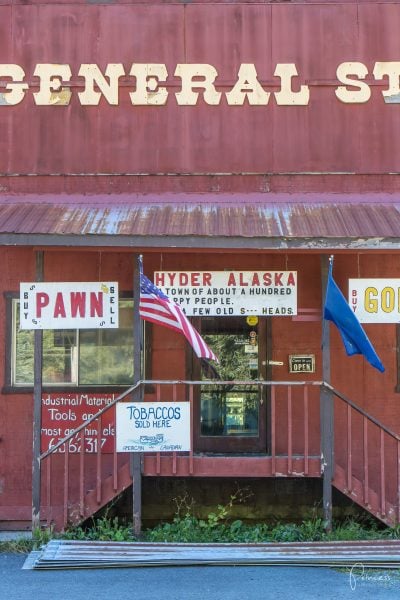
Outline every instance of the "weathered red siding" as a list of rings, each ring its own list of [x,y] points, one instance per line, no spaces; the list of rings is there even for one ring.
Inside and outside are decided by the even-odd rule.
[[[388,87],[386,81],[373,81],[372,70],[376,60],[399,60],[400,5],[394,3],[359,3],[294,4],[221,4],[93,5],[47,4],[0,6],[0,49],[3,63],[19,63],[25,70],[27,80],[33,85],[38,83],[32,72],[36,63],[44,62],[70,64],[73,72],[73,95],[70,106],[35,106],[30,89],[21,105],[0,108],[0,173],[11,175],[44,174],[231,173],[330,173],[383,174],[399,172],[398,104],[385,105],[381,92]],[[224,92],[231,88],[236,79],[239,65],[246,62],[256,63],[260,81],[271,91],[277,90],[279,79],[273,76],[276,63],[294,62],[300,74],[295,84],[307,83],[310,87],[309,106],[277,106],[272,94],[268,106],[227,106],[224,97],[219,106],[207,106],[200,96],[196,106],[178,106],[173,94],[179,89],[179,79],[173,77],[176,63],[211,63],[219,71],[218,88]],[[135,80],[129,75],[121,88],[119,106],[109,106],[103,97],[98,107],[80,106],[77,96],[82,84],[77,75],[79,64],[93,61],[103,69],[107,63],[122,62],[127,71],[133,62],[166,63],[169,74],[167,106],[139,107],[130,105],[128,93]],[[335,97],[336,69],[341,62],[359,60],[367,65],[372,86],[372,97],[366,104],[344,105]],[[42,190],[53,185],[48,179],[42,181]]]
[[[398,409],[398,396],[393,389],[397,380],[395,347],[396,337],[394,326],[368,325],[366,329],[386,368],[384,375],[379,374],[360,357],[346,358],[342,343],[336,331],[332,327],[332,383],[375,417],[395,431],[400,431],[400,413]],[[6,394],[0,398],[0,421],[6,424],[0,443],[0,472],[2,486],[0,510],[0,519],[30,520],[31,484],[32,394]],[[145,271],[149,274],[161,268],[169,270],[184,269],[246,269],[297,270],[299,283],[298,307],[321,309],[320,259],[318,254],[228,254],[172,253],[166,248],[162,251],[144,256]],[[321,361],[321,325],[317,322],[298,322],[288,318],[275,318],[271,320],[272,334],[272,358],[285,364],[273,368],[272,379],[278,381],[317,380],[322,378]],[[132,260],[129,253],[101,251],[49,251],[45,251],[45,279],[49,281],[66,280],[92,280],[98,277],[108,279],[117,277],[121,290],[130,291],[132,278]],[[154,325],[152,340],[152,379],[184,379],[187,375],[184,358],[186,347],[183,337]],[[383,276],[392,277],[396,269],[396,258],[386,254],[362,254],[358,255],[338,255],[335,260],[335,278],[344,290],[348,277]],[[34,280],[34,250],[3,249],[4,273],[1,284],[1,291],[18,291],[20,280]],[[316,354],[316,374],[289,374],[287,368],[288,354]],[[315,456],[319,456],[319,412],[316,404],[311,404],[310,425],[310,445]],[[299,399],[294,395],[293,449],[302,444],[303,418]],[[286,412],[277,413],[277,454],[286,449]],[[1,320],[0,335],[4,338],[5,319]],[[4,365],[4,344],[1,348],[0,364]],[[339,443],[338,452],[345,447]],[[0,376],[4,379],[3,367]]]
[[[105,202],[115,203],[114,194],[120,193],[233,192],[262,192],[268,205],[270,190],[296,194],[307,192],[398,192],[400,167],[399,104],[385,104],[382,94],[388,81],[373,81],[372,73],[375,61],[400,61],[400,4],[392,1],[265,3],[242,2],[144,3],[139,1],[90,4],[79,0],[46,3],[0,0],[0,62],[22,65],[31,88],[22,103],[13,107],[0,105],[0,204],[5,193],[68,194],[105,194]],[[217,88],[224,93],[233,87],[240,63],[255,63],[261,83],[271,92],[277,91],[279,80],[273,74],[277,63],[295,63],[299,73],[295,85],[307,84],[310,88],[309,106],[277,106],[272,93],[268,106],[228,106],[224,97],[219,106],[207,106],[200,95],[197,106],[178,106],[174,95],[179,89],[179,79],[172,77],[177,63],[211,63],[218,71]],[[387,370],[381,376],[360,357],[346,358],[340,337],[332,327],[332,384],[393,430],[400,433],[400,412],[397,401],[396,325],[369,325],[365,327]],[[149,251],[144,260],[147,274],[160,269],[291,269],[299,271],[299,307],[321,310],[320,252],[314,222],[314,252],[247,252],[245,247],[228,253],[214,252],[177,251],[169,247]],[[0,521],[29,521],[31,507],[32,394],[0,394]],[[166,63],[169,97],[165,107],[131,106],[128,93],[133,89],[134,78],[127,76],[121,86],[119,106],[109,106],[103,97],[98,106],[81,106],[76,93],[83,88],[77,73],[81,63],[97,63],[103,70],[108,63],[123,63],[127,72],[133,63]],[[46,281],[118,279],[121,290],[132,290],[132,257],[118,248],[92,251],[65,248],[58,252],[46,247],[44,268]],[[289,353],[308,353],[316,355],[317,372],[308,378],[321,379],[321,324],[272,318],[272,359],[286,363]],[[1,248],[0,295],[0,380],[5,382],[5,292],[18,292],[20,282],[35,280],[35,248]],[[398,251],[390,253],[341,253],[335,258],[335,278],[344,291],[349,277],[394,277],[398,276]],[[73,97],[69,106],[35,106],[32,94],[38,83],[32,72],[37,63],[71,64]],[[180,336],[154,326],[152,344],[152,378],[185,378],[185,342]],[[337,65],[349,61],[362,61],[367,67],[373,96],[366,104],[342,104],[335,96]],[[314,406],[310,419],[311,449],[319,456],[319,415]],[[293,451],[301,440],[302,414],[294,399]],[[304,375],[288,375],[287,366],[272,368],[272,379],[305,379]],[[284,449],[287,432],[280,426],[276,452]],[[219,475],[231,474],[222,458],[215,462]],[[336,424],[339,429],[346,417],[340,413]],[[6,84],[0,80],[0,93]]]

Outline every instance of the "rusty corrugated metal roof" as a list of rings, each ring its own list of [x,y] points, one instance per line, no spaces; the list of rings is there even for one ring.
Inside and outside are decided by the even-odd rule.
[[[400,196],[393,194],[251,194],[181,194],[59,195],[14,195],[0,197],[0,242],[4,244],[28,244],[61,245],[73,243],[81,245],[119,245],[123,246],[160,245],[224,247],[325,247],[392,248],[400,242]]]

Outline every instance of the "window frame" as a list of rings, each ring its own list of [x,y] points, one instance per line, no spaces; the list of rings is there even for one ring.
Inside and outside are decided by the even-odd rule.
[[[16,345],[14,337],[16,333],[14,325],[14,312],[15,300],[19,300],[19,292],[3,292],[5,303],[6,328],[5,326],[5,354],[4,365],[5,369],[4,380],[4,384],[2,388],[2,393],[7,394],[32,394],[35,385],[15,384],[13,381],[13,370],[16,358],[12,355],[16,350]],[[130,385],[122,384],[89,384],[81,385],[74,383],[70,384],[66,383],[58,383],[56,384],[42,384],[43,391],[51,393],[63,390],[69,393],[78,392],[104,392],[112,390],[126,390]],[[148,380],[151,378],[151,354],[152,330],[151,323],[142,322],[143,332],[143,339],[146,340],[143,346],[144,378]],[[120,292],[119,299],[130,299],[134,300],[132,292]],[[79,342],[79,329],[76,329],[77,335],[77,339]]]
[[[258,453],[269,454],[270,440],[270,401],[268,389],[260,392],[265,397],[259,406],[259,429],[258,436],[208,436],[201,433],[201,386],[196,386],[194,394],[194,416],[193,443],[195,452],[206,452],[226,454]],[[259,347],[258,355],[259,371],[265,380],[271,379],[271,368],[268,364],[268,356],[271,356],[271,317],[259,317],[258,343]],[[197,381],[201,379],[200,370],[200,362],[192,352],[192,361],[190,365],[191,372],[187,376]],[[202,318],[199,317],[191,321],[200,333],[205,333],[202,324]],[[215,317],[222,320],[231,318],[227,317]]]

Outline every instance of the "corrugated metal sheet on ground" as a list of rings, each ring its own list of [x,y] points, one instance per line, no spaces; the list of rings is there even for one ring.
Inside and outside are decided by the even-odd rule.
[[[226,565],[245,565],[326,566],[330,567],[353,566],[360,562],[364,567],[385,568],[400,568],[400,540],[393,540],[338,542],[234,544],[138,543],[52,540],[39,552],[33,552],[27,560],[24,569],[70,569],[79,568],[184,566],[205,565],[211,566]]]

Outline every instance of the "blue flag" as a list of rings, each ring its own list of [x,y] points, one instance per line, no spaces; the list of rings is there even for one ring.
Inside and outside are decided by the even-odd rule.
[[[331,261],[329,270],[324,310],[324,318],[333,322],[338,329],[343,341],[347,355],[362,354],[368,361],[373,366],[383,373],[385,371],[384,367],[356,316],[332,277],[332,263]]]

